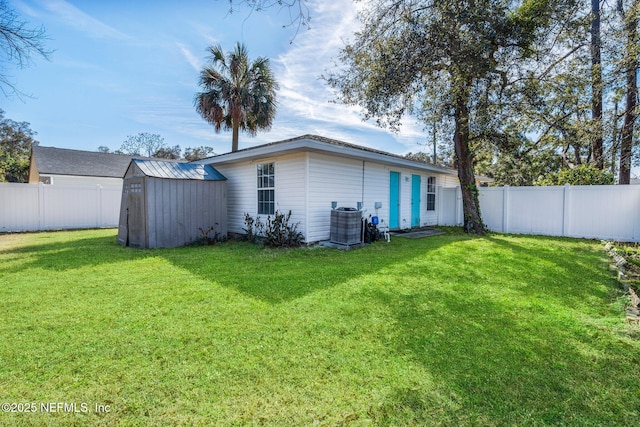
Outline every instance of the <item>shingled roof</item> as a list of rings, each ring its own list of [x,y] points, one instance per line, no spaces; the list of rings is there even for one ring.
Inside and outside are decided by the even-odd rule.
[[[402,167],[410,167],[433,172],[455,175],[457,171],[453,169],[431,164],[411,160],[399,155],[375,149],[315,135],[308,134],[294,138],[268,143],[195,161],[192,163],[205,164],[219,164],[230,163],[279,154],[283,154],[302,150],[315,151],[364,160],[369,160]]]
[[[134,156],[118,154],[84,151],[51,147],[44,147],[35,145],[32,149],[32,161],[34,161],[39,174],[54,175],[90,176],[122,178]]]

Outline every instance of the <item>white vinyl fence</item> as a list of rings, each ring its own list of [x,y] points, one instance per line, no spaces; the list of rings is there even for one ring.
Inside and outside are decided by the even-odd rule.
[[[480,189],[480,206],[484,222],[490,230],[498,232],[588,238],[639,242],[640,238],[640,185],[596,186],[566,186],[544,187],[500,187]]]
[[[457,226],[463,223],[461,192],[460,187],[446,187],[448,188],[438,187],[439,206],[438,213],[438,225],[449,226]]]
[[[122,187],[118,186],[85,185],[85,186],[1,183],[0,188],[0,232],[85,228],[118,227]]]

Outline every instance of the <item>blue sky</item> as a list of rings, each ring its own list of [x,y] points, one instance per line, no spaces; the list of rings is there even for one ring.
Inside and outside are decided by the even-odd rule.
[[[311,133],[401,154],[425,150],[417,143],[424,143],[428,137],[421,125],[408,119],[399,135],[380,129],[372,122],[363,122],[358,108],[332,103],[336,95],[318,78],[326,69],[331,69],[344,42],[358,27],[355,7],[351,0],[311,1],[311,29],[303,29],[295,36],[295,29],[282,27],[289,22],[288,10],[251,13],[245,6],[230,15],[228,0],[147,1],[9,0],[9,5],[34,26],[44,25],[48,34],[47,47],[54,51],[49,62],[37,58],[29,68],[11,71],[12,81],[30,97],[2,99],[0,105],[7,118],[30,123],[41,145],[95,151],[101,144],[115,151],[129,135],[145,132],[160,134],[170,146],[192,147],[201,145],[212,146],[216,153],[229,152],[231,145],[231,132],[215,133],[212,127],[202,120],[193,107],[193,98],[198,89],[198,73],[207,60],[206,46],[219,43],[227,52],[238,41],[246,43],[251,59],[262,55],[270,58],[280,89],[277,94],[279,108],[272,130],[253,137],[240,133],[240,149]]]

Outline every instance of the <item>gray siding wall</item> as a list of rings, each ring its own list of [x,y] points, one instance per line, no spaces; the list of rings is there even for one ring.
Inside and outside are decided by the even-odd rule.
[[[148,247],[172,247],[185,245],[204,236],[199,228],[206,230],[211,226],[223,236],[227,233],[227,193],[225,181],[202,181],[163,179],[147,177],[145,183],[148,223]]]

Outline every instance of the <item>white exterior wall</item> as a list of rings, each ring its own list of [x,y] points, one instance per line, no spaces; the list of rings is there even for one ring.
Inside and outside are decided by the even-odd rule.
[[[399,218],[400,228],[411,228],[411,175],[421,176],[420,225],[434,225],[438,223],[438,212],[439,196],[436,189],[436,211],[427,211],[427,177],[436,175],[436,187],[447,181],[443,175],[405,168],[394,168],[382,164],[338,157],[315,153],[310,153],[309,193],[311,198],[309,205],[309,242],[329,239],[331,201],[336,201],[339,207],[357,207],[357,202],[362,201],[365,218],[376,214],[380,220],[380,227],[388,228],[390,193],[390,171],[400,172],[400,214]],[[381,202],[382,207],[376,211],[374,202]]]
[[[328,240],[330,235],[330,225],[331,205],[332,201],[337,201],[337,207],[347,207],[356,208],[358,202],[363,201],[363,162],[358,160],[343,158],[316,153],[309,153],[309,182],[308,230],[307,241],[312,242],[324,240]],[[373,211],[373,205],[362,207]]]
[[[286,214],[291,210],[292,214],[291,223],[295,224],[299,222],[298,231],[306,233],[305,223],[306,183],[306,153],[292,155],[272,157],[251,161],[241,162],[230,165],[214,165],[216,169],[228,179],[228,232],[244,234],[245,222],[244,223],[245,214],[249,213],[252,217],[257,218],[257,164],[273,162],[275,167],[275,196],[276,210]],[[266,216],[262,215],[261,220],[266,223]]]
[[[400,206],[399,225],[401,229],[411,228],[412,186],[412,175],[419,175],[421,180],[420,197],[420,226],[439,225],[439,214],[440,196],[438,187],[450,185],[452,181],[449,176],[409,169],[397,168],[386,168],[387,172],[387,193],[386,204],[389,205],[390,200],[390,196],[388,188],[389,184],[389,171],[400,172]],[[435,210],[431,211],[427,211],[427,178],[431,176],[436,178],[436,195]],[[453,183],[457,185],[457,177]],[[388,210],[386,218],[388,221]]]
[[[411,228],[411,174],[421,175],[420,225],[438,225],[439,194],[436,189],[436,211],[427,211],[426,203],[427,177],[436,175],[436,187],[448,184],[451,180],[443,175],[405,168],[393,168],[383,164],[315,152],[305,152],[296,154],[263,158],[231,164],[213,164],[228,180],[228,218],[229,232],[244,234],[246,212],[255,218],[257,214],[257,164],[275,162],[275,194],[276,210],[285,213],[292,211],[292,223],[299,223],[298,230],[304,234],[306,243],[329,240],[331,205],[334,200],[338,207],[357,207],[358,202],[363,202],[364,217],[377,215],[383,228],[388,227],[390,194],[389,187],[390,171],[400,172],[401,197],[400,222],[401,228]],[[379,210],[374,209],[376,202],[383,204]],[[452,181],[457,185],[457,177]]]
[[[458,176],[457,175],[442,175],[441,179],[437,184],[437,186],[441,186],[445,188],[448,188],[459,187],[460,185]]]
[[[379,216],[379,227],[384,228],[388,228],[390,190],[389,187],[389,168],[380,164],[367,162],[365,170],[365,195],[363,207],[365,217],[374,216]],[[382,207],[376,211],[375,207],[375,202],[381,202]]]

